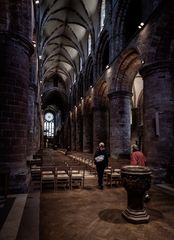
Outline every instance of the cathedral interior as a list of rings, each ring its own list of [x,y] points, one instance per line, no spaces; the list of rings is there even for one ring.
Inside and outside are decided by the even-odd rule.
[[[32,182],[31,161],[40,158],[43,166],[45,160],[48,166],[57,154],[63,153],[69,145],[72,153],[82,156],[93,156],[99,142],[104,142],[110,154],[110,161],[121,168],[125,164],[129,164],[132,144],[137,144],[146,157],[148,166],[151,170],[152,176],[152,184],[167,184],[173,187],[174,181],[174,38],[174,2],[169,0],[34,0],[2,0],[0,4],[0,134],[0,196],[4,193],[21,195],[28,193]],[[62,239],[117,239],[121,240],[126,238],[74,237],[70,236]],[[28,238],[4,238],[0,235],[4,239],[24,240]],[[173,235],[159,239],[174,239]],[[54,239],[58,238],[42,238],[43,240]],[[142,239],[156,239],[143,237]],[[62,158],[68,157],[63,154]]]

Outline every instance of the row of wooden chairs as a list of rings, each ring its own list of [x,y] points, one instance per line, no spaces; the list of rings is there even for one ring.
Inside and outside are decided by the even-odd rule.
[[[55,190],[59,188],[59,187],[63,187],[66,189],[72,189],[73,185],[77,184],[81,187],[85,186],[84,185],[84,180],[85,170],[96,175],[96,167],[92,158],[88,157],[79,156],[75,154],[70,154],[68,155],[69,159],[68,159],[61,161],[61,158],[58,164],[56,162],[56,166],[40,166],[37,164],[33,164],[30,166],[31,172],[31,176],[33,180],[40,180],[41,182],[41,191],[44,186],[53,186]],[[111,186],[121,184],[121,179],[120,168],[116,168],[115,166],[107,166],[109,167],[105,169],[104,174],[104,180],[106,184]],[[79,171],[83,176],[83,178],[77,179],[78,175],[75,176],[75,174],[79,174]]]
[[[78,161],[80,163],[85,166],[86,170],[87,170],[91,173],[95,174],[96,176],[96,167],[94,163],[94,160],[89,158],[86,158],[78,156],[73,155],[69,155],[69,157],[71,157],[74,161]]]
[[[108,166],[104,171],[104,181],[105,181],[107,185],[113,186],[113,184],[116,185],[121,185],[121,169],[114,166]],[[83,157],[70,155],[70,157],[71,157],[84,164],[85,164],[86,169],[87,169],[91,172],[93,172],[96,176],[96,167],[94,163],[94,160],[89,158],[85,158]]]
[[[70,189],[71,191],[73,187],[78,187],[82,188],[84,187],[85,173],[85,168],[80,167],[76,166],[67,167],[66,165],[62,166],[32,166],[31,171],[31,175],[33,180],[40,180],[40,188],[42,193],[44,187],[45,188],[53,188],[55,192],[58,188]]]
[[[121,185],[121,169],[115,168],[110,167],[112,166],[108,166],[104,171],[104,180],[108,186],[109,184],[111,188],[114,185],[112,184],[117,185]]]

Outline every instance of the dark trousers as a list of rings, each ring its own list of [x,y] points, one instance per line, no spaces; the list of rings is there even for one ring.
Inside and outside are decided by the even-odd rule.
[[[104,163],[100,162],[102,163],[98,163],[97,162],[96,167],[98,178],[98,184],[99,186],[103,186],[103,178],[105,166]]]

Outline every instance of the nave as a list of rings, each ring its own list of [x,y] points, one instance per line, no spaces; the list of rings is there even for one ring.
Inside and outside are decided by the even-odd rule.
[[[71,189],[60,188],[55,191],[54,187],[52,188],[46,188],[40,191],[40,180],[31,180],[30,189],[26,196],[19,194],[15,196],[9,194],[8,198],[16,198],[9,212],[5,222],[1,227],[0,235],[0,239],[11,240],[26,240],[30,239],[37,240],[51,240],[53,239],[70,240],[74,239],[79,240],[83,239],[88,240],[124,240],[122,239],[135,240],[153,240],[157,239],[162,240],[166,239],[170,240],[174,240],[174,225],[173,221],[174,207],[174,193],[170,188],[165,185],[152,185],[149,192],[151,196],[151,200],[145,204],[147,211],[150,216],[150,220],[148,224],[132,224],[127,222],[122,216],[122,211],[127,207],[127,197],[126,192],[120,184],[110,186],[105,183],[104,190],[100,191],[97,187],[97,179],[94,173],[87,170],[85,176],[84,187],[75,186]],[[77,155],[75,151],[66,156],[63,151],[44,149],[42,166],[57,165],[61,161],[71,161],[69,155]],[[23,205],[23,210],[19,215],[19,211],[15,214],[14,208],[16,199],[20,199],[17,204]],[[9,225],[8,220],[12,226],[6,232],[5,230]],[[83,157],[89,158],[91,156],[83,153]],[[79,152],[78,155],[82,156]]]

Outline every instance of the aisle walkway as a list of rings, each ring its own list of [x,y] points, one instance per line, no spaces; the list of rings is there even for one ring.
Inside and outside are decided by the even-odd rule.
[[[6,240],[87,240],[158,240],[174,240],[174,224],[173,220],[174,212],[174,198],[172,189],[165,188],[165,185],[159,186],[153,185],[150,190],[151,201],[145,205],[150,216],[150,222],[147,224],[135,224],[127,223],[120,213],[127,207],[127,195],[123,187],[119,186],[109,187],[105,186],[104,190],[99,190],[96,185],[97,184],[97,180],[95,176],[86,179],[84,189],[78,188],[74,188],[73,190],[47,191],[40,193],[39,184],[32,182],[22,217],[16,216],[20,222],[19,230],[17,236],[11,236],[11,238],[3,238]],[[44,163],[55,164],[61,158],[68,158],[68,157],[57,151],[50,150],[45,154]],[[167,193],[166,193],[161,189],[166,189]],[[8,231],[11,231],[10,227]],[[8,218],[6,222],[7,225]]]

